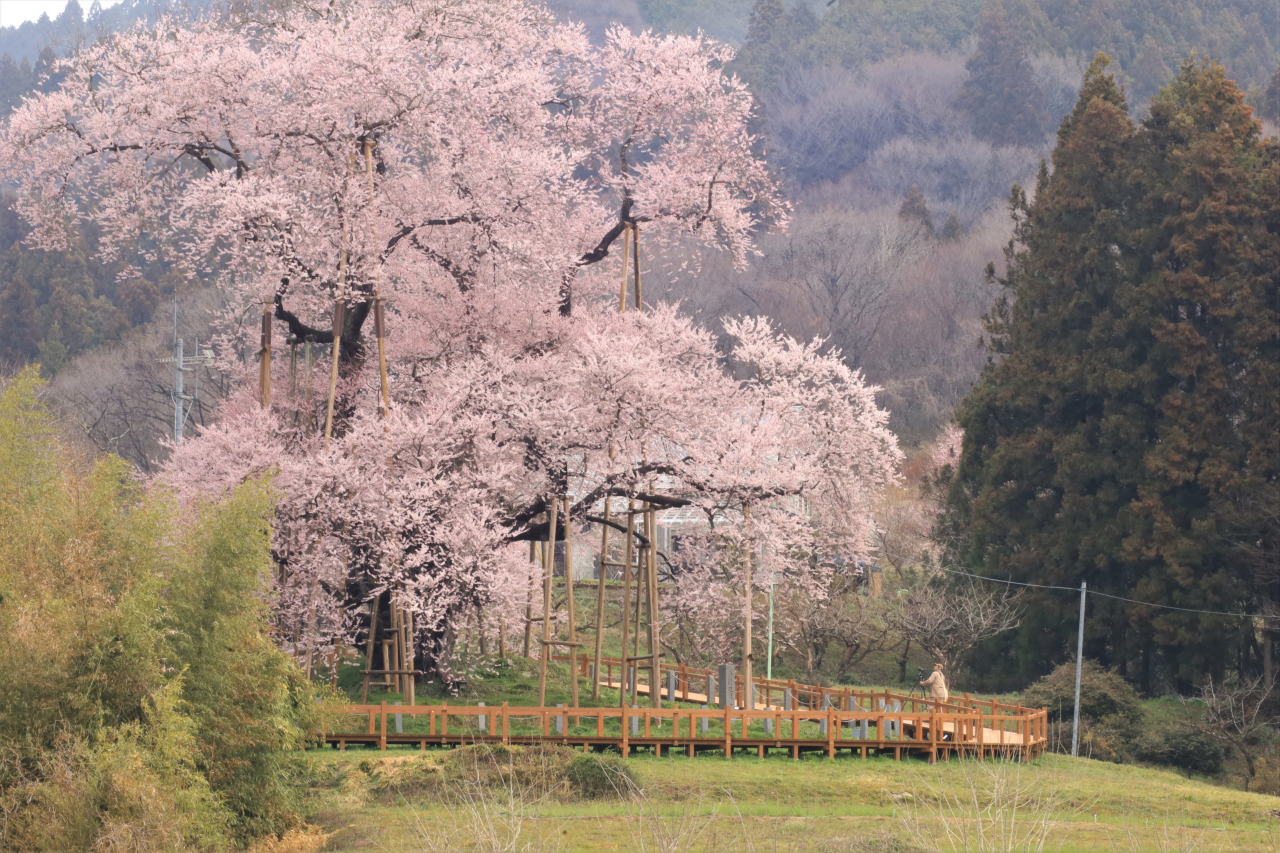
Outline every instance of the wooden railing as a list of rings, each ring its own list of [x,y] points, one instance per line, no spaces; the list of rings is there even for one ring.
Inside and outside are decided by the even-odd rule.
[[[788,704],[799,709],[822,710],[829,706],[846,711],[874,709],[882,702],[889,707],[896,701],[902,709],[962,713],[976,711],[992,716],[1006,715],[1017,716],[1030,712],[1024,706],[1001,703],[994,699],[984,699],[967,695],[953,695],[945,702],[886,689],[878,691],[808,685],[791,680],[780,680],[757,677],[753,680],[755,704],[786,709]],[[661,673],[675,672],[675,697],[668,694],[666,679],[660,676],[659,689],[663,698],[672,701],[714,703],[709,691],[712,679],[717,677],[714,670],[680,665],[663,665]],[[601,683],[622,684],[625,669],[620,658],[601,658]],[[741,674],[736,671],[732,705],[738,708],[747,708],[745,683]],[[584,654],[576,657],[558,656],[554,659],[564,662],[575,661],[578,675],[590,678],[591,658]],[[634,675],[641,692],[649,694],[647,665],[633,665]]]
[[[820,752],[834,758],[841,749],[865,758],[869,752],[925,755],[931,763],[954,755],[973,755],[980,759],[993,755],[1019,756],[1025,761],[1041,753],[1047,740],[1047,711],[1023,709],[1023,713],[989,713],[980,709],[948,710],[935,703],[902,710],[876,709],[733,709],[556,707],[413,705],[386,705],[351,705],[342,709],[343,724],[321,734],[323,741],[344,750],[350,742],[386,749],[389,744],[451,746],[484,743],[521,744],[554,743],[580,747],[586,751],[615,748],[625,757],[636,749],[651,749],[658,754],[675,749],[691,755],[712,750],[728,757],[736,750],[754,751],[761,756],[772,750],[788,750],[794,759],[804,752]]]

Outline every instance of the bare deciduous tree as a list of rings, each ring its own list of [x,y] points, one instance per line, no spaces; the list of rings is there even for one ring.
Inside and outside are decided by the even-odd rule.
[[[849,366],[860,367],[878,343],[878,334],[888,312],[892,310],[906,270],[929,251],[921,227],[903,222],[886,210],[868,214],[845,213],[838,216],[815,216],[796,221],[790,236],[764,244],[766,259],[761,263],[756,298],[770,301],[771,314],[779,318],[792,334],[823,337],[840,350]]]
[[[85,353],[58,374],[49,389],[50,400],[70,424],[78,425],[83,435],[98,451],[115,453],[148,473],[169,454],[165,443],[173,439],[175,367],[172,362],[174,330],[171,320],[157,320],[135,331],[122,344]],[[190,369],[184,376],[190,410],[185,427],[192,432],[209,421],[219,401],[229,392],[230,377],[205,365],[196,376]],[[186,355],[195,355],[196,342],[210,339],[209,318],[216,296],[212,291],[197,293],[183,303],[178,333],[186,342]],[[199,399],[191,393],[198,384]]]
[[[1022,620],[1021,594],[987,588],[970,581],[945,585],[935,579],[900,594],[897,605],[888,609],[886,615],[889,624],[896,632],[930,652],[939,661],[949,666],[982,641],[1018,626]]]
[[[1207,679],[1201,691],[1201,699],[1204,705],[1203,718],[1195,724],[1196,728],[1229,749],[1233,748],[1240,753],[1246,764],[1244,787],[1246,792],[1256,774],[1256,759],[1276,743],[1280,718],[1268,713],[1268,701],[1274,687],[1260,678],[1245,680],[1234,680],[1217,684],[1211,679]]]
[[[816,684],[818,672],[831,652],[838,650],[840,658],[835,670],[837,680],[844,680],[853,667],[872,654],[891,650],[902,642],[891,630],[885,618],[885,602],[868,596],[859,576],[849,566],[838,571],[826,597],[818,601],[804,595],[792,595],[779,603],[788,631],[779,636],[781,646],[791,649],[804,658],[807,678]]]

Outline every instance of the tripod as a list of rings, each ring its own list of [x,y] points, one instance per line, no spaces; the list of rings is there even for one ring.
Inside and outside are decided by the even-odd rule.
[[[909,697],[925,699],[924,692],[920,682],[924,679],[924,667],[918,667],[915,679],[909,693]]]

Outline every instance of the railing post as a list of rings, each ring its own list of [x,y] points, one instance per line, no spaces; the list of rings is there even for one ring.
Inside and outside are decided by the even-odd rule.
[[[731,757],[731,749],[732,727],[729,710],[726,705],[723,712],[723,728],[722,732],[724,741],[724,756],[726,760]]]
[[[835,758],[835,728],[832,724],[834,720],[834,713],[829,707],[826,712],[826,719],[828,758]]]
[[[387,708],[385,700],[380,704],[380,731],[379,742],[381,750],[386,750],[387,746]]]
[[[504,701],[502,705],[502,709],[501,713],[502,717],[501,723],[502,727],[501,731],[504,745],[509,745],[510,741],[509,724],[509,717],[508,702]]]
[[[937,760],[938,722],[937,708],[934,706],[930,708],[930,764],[935,764]]]
[[[621,729],[621,754],[623,758],[628,757],[629,753],[628,709],[625,702],[621,705],[621,715],[620,719]]]

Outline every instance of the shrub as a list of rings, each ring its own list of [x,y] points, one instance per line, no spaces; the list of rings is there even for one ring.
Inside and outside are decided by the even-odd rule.
[[[1090,661],[1085,661],[1082,669],[1080,703],[1080,718],[1091,722],[1093,728],[1113,733],[1123,740],[1133,740],[1141,730],[1144,714],[1138,694],[1122,677]],[[1022,700],[1027,706],[1048,708],[1051,721],[1071,721],[1074,711],[1075,663],[1064,663],[1029,687],[1023,694]]]
[[[30,851],[105,850],[159,851],[164,850],[222,850],[230,847],[229,816],[192,759],[197,746],[191,721],[177,711],[175,697],[180,690],[180,679],[157,693],[142,722],[130,722],[104,731],[95,744],[70,734],[58,739],[54,747],[40,751],[37,765],[0,793],[0,849]]]
[[[1113,729],[1082,718],[1078,734],[1078,752],[1080,756],[1096,760],[1117,763],[1123,763],[1128,751],[1126,741]],[[1049,750],[1063,754],[1070,754],[1072,738],[1072,720],[1052,720],[1048,727]]]
[[[1225,756],[1222,746],[1206,734],[1191,728],[1181,727],[1148,732],[1135,743],[1135,756],[1138,760],[1154,764],[1173,766],[1187,771],[1188,775],[1195,773],[1211,776],[1221,772]]]
[[[367,761],[360,762],[359,770],[368,776],[368,790],[382,801],[388,803],[418,799],[428,794],[435,798],[440,794],[444,784],[444,774],[442,766],[433,756],[425,755],[410,760],[391,763]]]
[[[59,445],[52,420],[39,400],[40,382],[32,369],[0,385],[0,674],[0,849],[220,849],[296,826],[296,749],[317,718],[315,696],[296,665],[269,638],[271,492],[264,482],[247,482],[221,500],[186,506],[159,488],[144,488],[120,459],[108,456],[87,464]]]
[[[597,799],[618,796],[636,787],[636,781],[627,763],[619,756],[607,754],[576,754],[569,764],[566,773],[571,789],[580,797],[587,799]]]
[[[1274,756],[1267,756],[1256,759],[1256,771],[1249,788],[1252,792],[1274,796],[1280,795],[1280,759]]]

